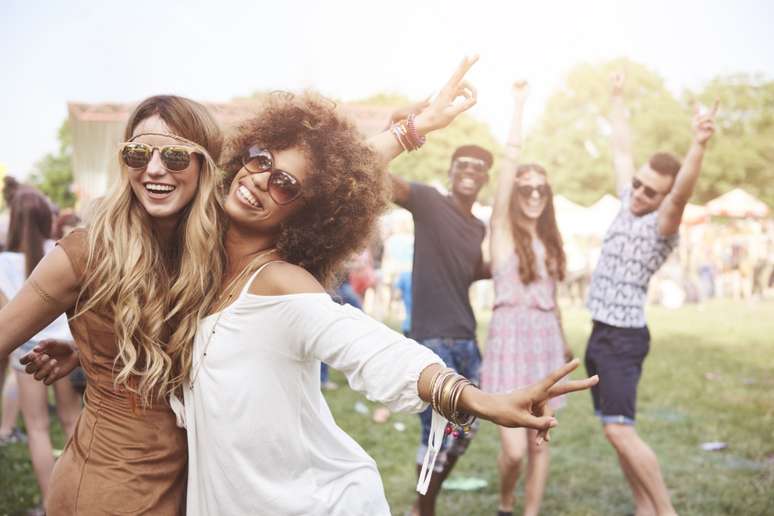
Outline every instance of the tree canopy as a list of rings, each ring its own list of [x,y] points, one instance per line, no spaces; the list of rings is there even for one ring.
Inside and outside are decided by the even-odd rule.
[[[664,151],[673,153],[681,159],[686,153],[692,137],[691,120],[694,103],[698,101],[707,107],[719,98],[720,106],[717,118],[718,132],[709,145],[693,201],[703,203],[735,187],[742,187],[774,207],[774,185],[769,179],[774,171],[774,82],[752,75],[734,75],[714,78],[700,92],[686,91],[677,98],[666,87],[663,79],[654,71],[641,64],[625,59],[618,59],[599,64],[580,64],[570,71],[560,88],[549,98],[543,114],[535,128],[526,136],[524,160],[536,161],[546,166],[556,191],[579,203],[589,204],[605,193],[614,193],[614,185],[608,116],[610,109],[610,74],[622,70],[626,76],[624,99],[629,114],[635,163],[638,167],[655,152]]]
[[[713,80],[695,97],[705,104],[710,104],[716,97],[720,102],[718,117],[718,134],[715,141],[711,144],[705,157],[701,179],[697,187],[697,197],[703,202],[737,187],[741,187],[767,203],[770,207],[774,207],[774,142],[774,81],[765,81],[760,75],[738,74],[719,77]]]
[[[42,191],[60,208],[68,208],[74,206],[76,199],[71,187],[73,180],[72,157],[72,133],[67,118],[62,124],[58,132],[58,138],[60,146],[57,153],[49,153],[36,163],[34,171],[30,179],[31,183]]]

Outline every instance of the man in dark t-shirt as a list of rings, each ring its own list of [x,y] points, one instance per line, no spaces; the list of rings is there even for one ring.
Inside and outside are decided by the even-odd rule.
[[[448,195],[443,195],[434,188],[418,183],[409,183],[392,174],[393,201],[410,211],[413,215],[415,236],[412,281],[413,296],[411,337],[431,349],[445,361],[446,364],[478,385],[481,357],[476,341],[476,322],[469,298],[469,288],[473,281],[491,276],[483,260],[481,247],[486,231],[485,224],[472,214],[472,207],[481,189],[488,180],[488,173],[492,163],[492,153],[473,144],[458,148],[453,154],[449,174],[452,189]],[[435,501],[442,483],[453,467],[459,455],[463,454],[476,430],[475,425],[471,431],[456,439],[450,437],[443,445],[437,460],[427,494],[418,496],[414,509],[421,515],[434,514]],[[419,473],[427,447],[432,415],[429,408],[421,414],[422,434],[417,457],[417,470]]]

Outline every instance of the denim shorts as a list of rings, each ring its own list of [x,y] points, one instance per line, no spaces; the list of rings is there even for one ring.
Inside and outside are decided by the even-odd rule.
[[[433,338],[420,340],[421,344],[427,347],[435,353],[445,362],[446,366],[452,368],[460,374],[464,376],[477,386],[480,385],[481,355],[475,340],[444,338]],[[478,419],[464,437],[456,438],[449,436],[443,441],[434,469],[437,473],[445,468],[447,454],[457,456],[464,454],[468,446],[475,435],[478,428]],[[432,417],[432,408],[429,407],[419,415],[421,420],[421,435],[420,446],[417,453],[417,463],[421,464],[424,458],[430,433]]]
[[[600,417],[604,424],[615,424],[634,425],[636,414],[636,406],[637,390],[642,371],[642,366],[650,348],[650,335],[647,327],[637,328],[621,328],[594,321],[585,356],[585,363],[588,375],[599,374],[599,383],[591,388],[592,399],[596,415]]]

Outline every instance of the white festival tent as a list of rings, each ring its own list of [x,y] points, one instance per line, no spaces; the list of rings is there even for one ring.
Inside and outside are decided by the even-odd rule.
[[[706,206],[710,215],[737,218],[766,218],[770,212],[769,207],[762,201],[740,188],[736,188],[708,202]]]
[[[572,201],[561,195],[556,195],[553,200],[558,224],[563,235],[584,237],[591,236],[602,237],[620,209],[620,201],[611,195],[606,194],[589,207],[585,207]]]

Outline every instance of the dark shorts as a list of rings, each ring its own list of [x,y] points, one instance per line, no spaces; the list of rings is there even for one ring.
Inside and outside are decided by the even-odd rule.
[[[591,389],[595,413],[599,416],[604,424],[622,424],[633,425],[635,421],[637,389],[642,371],[642,365],[650,347],[650,334],[647,327],[637,328],[619,328],[593,320],[593,328],[588,343],[585,356],[585,365],[589,375],[599,374],[599,383]]]
[[[420,343],[434,352],[445,362],[446,366],[452,368],[472,382],[476,386],[480,385],[481,354],[475,340],[444,338],[421,339]],[[444,469],[448,455],[460,456],[464,453],[478,430],[478,418],[464,437],[454,438],[451,435],[444,439],[434,468],[437,473]],[[421,464],[425,454],[430,433],[433,408],[429,407],[420,414],[421,426],[420,444],[417,454],[417,464]]]

